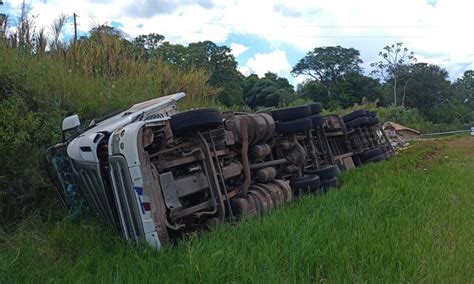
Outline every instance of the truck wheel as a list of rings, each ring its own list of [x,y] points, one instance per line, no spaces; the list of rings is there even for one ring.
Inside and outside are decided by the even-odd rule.
[[[338,181],[337,177],[333,177],[333,178],[321,181],[321,188],[324,188],[326,192],[326,190],[332,187],[337,187],[338,185]]]
[[[361,126],[366,125],[369,123],[369,118],[365,117],[361,117],[357,118],[345,123],[346,127],[349,128],[353,128]]]
[[[290,186],[292,189],[295,196],[299,195],[302,193],[311,193],[317,191],[320,185],[320,179],[318,176],[314,175],[308,175],[290,180]]]
[[[222,115],[220,111],[216,109],[197,109],[184,112],[178,113],[172,116],[170,120],[170,125],[173,132],[183,132],[189,130],[195,130],[210,129],[221,125],[223,120]]]
[[[359,156],[360,155],[353,155],[352,158],[353,162],[356,167],[358,167],[362,165],[362,162]]]
[[[310,117],[312,121],[312,124],[313,128],[319,127],[323,125],[325,121],[324,117],[320,115],[313,115]]]
[[[330,179],[334,177],[339,173],[339,169],[337,166],[333,165],[320,169],[309,169],[303,172],[306,174],[314,175],[318,175],[321,180],[326,179]]]
[[[376,156],[378,156],[382,154],[382,150],[379,148],[373,148],[375,149],[368,150],[359,154],[361,160],[365,162],[367,160],[372,158]]]
[[[311,119],[307,118],[308,119],[303,119],[286,122],[280,122],[276,124],[276,131],[277,133],[287,135],[306,131],[312,129],[313,125]]]
[[[374,117],[374,119],[377,115],[375,111],[371,111],[367,110],[366,112],[366,116],[369,117]]]
[[[310,104],[309,106],[311,110],[311,114],[319,114],[321,112],[322,108],[322,104],[320,103],[312,103],[314,104]]]
[[[368,120],[369,118],[368,126],[373,126],[381,122],[380,121],[377,117],[369,117]]]
[[[366,160],[365,161],[364,163],[375,163],[385,160],[385,158],[384,154],[382,154],[377,156],[376,156]]]
[[[283,122],[285,121],[289,121],[294,120],[299,118],[303,118],[311,115],[311,111],[310,106],[301,106],[299,107],[285,108],[272,111],[271,114],[274,120]]]
[[[342,119],[343,117],[344,122],[348,122],[353,120],[357,118],[366,116],[366,110],[358,110],[356,111],[355,111],[343,116]]]
[[[379,147],[383,153],[390,151],[390,146],[388,144],[384,144],[380,146]]]

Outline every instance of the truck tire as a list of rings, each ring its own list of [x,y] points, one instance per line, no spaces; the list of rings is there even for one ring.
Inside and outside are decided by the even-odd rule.
[[[363,126],[368,124],[369,122],[369,118],[364,116],[363,117],[359,117],[350,121],[345,123],[346,127],[349,128],[353,128]]]
[[[333,187],[337,187],[338,185],[338,181],[337,177],[333,177],[333,178],[322,181],[320,186],[326,191],[330,188]]]
[[[342,119],[343,117],[344,122],[348,122],[360,117],[366,116],[366,110],[359,110],[355,111],[343,116]]]
[[[312,121],[312,126],[313,128],[320,127],[324,124],[325,120],[323,116],[319,115],[313,115],[310,117]]]
[[[374,119],[377,115],[375,111],[371,111],[367,110],[366,112],[366,116],[369,117],[374,117]]]
[[[216,109],[197,109],[184,112],[178,113],[172,116],[170,120],[170,125],[173,132],[184,132],[188,130],[196,130],[209,129],[214,128],[222,124],[223,119],[220,111]]]
[[[375,163],[385,160],[385,156],[384,154],[380,154],[380,155],[372,157],[372,158],[365,160],[364,164],[365,163]]]
[[[306,105],[307,106],[302,106],[289,108],[285,108],[272,111],[271,114],[274,120],[283,122],[297,119],[307,117],[311,115],[311,110],[310,106]]]
[[[307,118],[308,119],[303,119],[286,122],[280,122],[276,124],[276,131],[277,133],[287,135],[306,131],[312,129],[313,125],[311,119]]]
[[[309,169],[303,172],[306,174],[314,175],[318,175],[321,180],[329,179],[331,179],[334,177],[339,173],[339,169],[337,166],[333,165],[320,169]]]
[[[353,155],[352,158],[353,162],[356,167],[360,167],[362,164],[362,162],[359,155]]]
[[[384,144],[380,146],[379,147],[383,153],[388,152],[390,150],[390,146],[388,144]]]
[[[319,114],[321,112],[322,108],[322,104],[320,103],[312,103],[314,104],[310,104],[309,106],[311,110],[311,114]]]
[[[295,196],[297,196],[301,194],[302,193],[311,193],[316,192],[320,185],[320,179],[318,176],[314,175],[308,175],[290,180],[290,186],[292,189]]]
[[[373,126],[381,122],[380,121],[377,117],[369,117],[368,120],[369,118],[368,126]]]
[[[368,150],[359,154],[360,159],[364,162],[376,156],[378,156],[382,154],[382,150],[379,148],[373,148],[375,149]]]

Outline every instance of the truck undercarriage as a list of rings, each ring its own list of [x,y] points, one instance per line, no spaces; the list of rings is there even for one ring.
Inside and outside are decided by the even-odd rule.
[[[141,124],[122,125],[107,133],[102,131],[100,136],[94,136],[95,146],[81,145],[79,151],[90,151],[97,156],[98,163],[80,161],[72,156],[72,142],[68,144],[68,151],[79,193],[101,218],[129,240],[145,241],[158,247],[183,233],[208,227],[220,220],[234,220],[246,216],[262,215],[290,201],[300,194],[320,194],[338,185],[337,177],[338,171],[386,159],[393,155],[393,151],[374,113],[363,110],[341,117],[336,115],[320,116],[321,105],[317,103],[311,105],[282,109],[266,113],[219,112],[215,109],[199,109],[178,113],[174,110],[157,119],[140,118]],[[58,175],[53,179],[64,192],[64,183],[58,182]]]

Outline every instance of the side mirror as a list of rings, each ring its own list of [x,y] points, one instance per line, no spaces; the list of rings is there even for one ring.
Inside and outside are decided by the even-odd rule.
[[[65,118],[64,119],[62,125],[62,130],[63,132],[75,129],[79,127],[80,125],[79,115],[73,115]]]

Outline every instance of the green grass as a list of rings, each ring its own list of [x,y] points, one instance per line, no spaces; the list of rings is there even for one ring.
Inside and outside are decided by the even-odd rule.
[[[93,222],[76,223],[67,221],[46,225],[36,223],[33,219],[22,223],[14,236],[0,238],[0,283],[27,282],[214,282],[314,282],[318,281],[337,282],[437,282],[472,283],[474,279],[474,175],[474,138],[462,138],[462,140],[421,142],[388,161],[346,172],[341,175],[342,187],[323,196],[302,198],[264,217],[245,221],[238,225],[221,224],[211,232],[196,235],[158,252],[148,248],[136,249]]]

